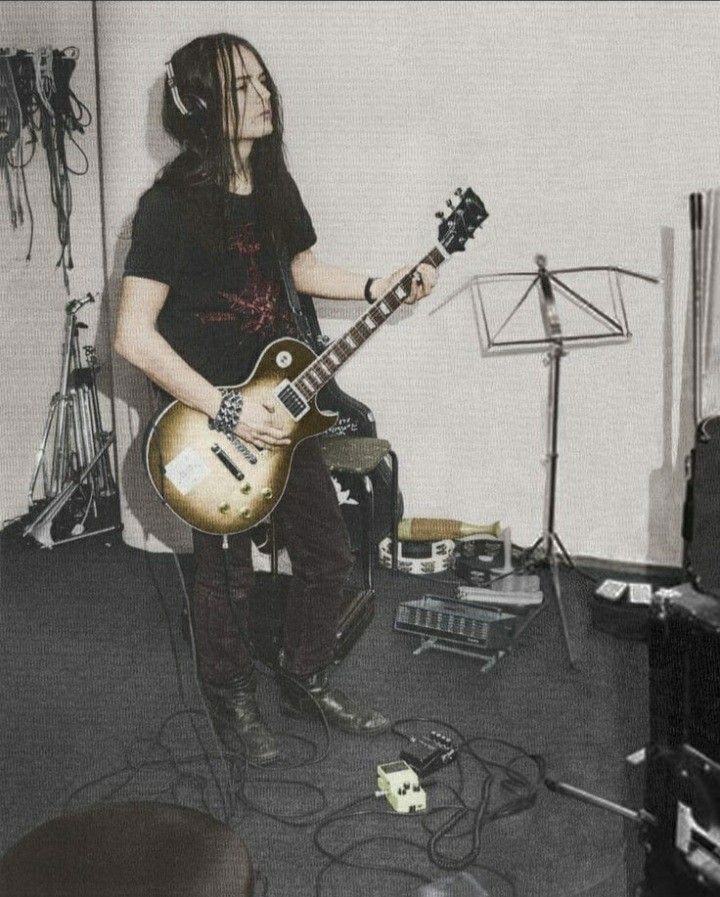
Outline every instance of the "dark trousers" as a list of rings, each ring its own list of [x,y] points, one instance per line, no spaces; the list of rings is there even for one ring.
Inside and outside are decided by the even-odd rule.
[[[303,676],[309,675],[326,665],[332,658],[341,605],[342,589],[353,562],[347,529],[340,511],[335,488],[316,437],[310,437],[296,447],[285,493],[274,511],[275,521],[283,537],[292,564],[293,578],[288,601],[284,632],[284,650],[290,671]],[[228,549],[223,549],[221,537],[193,531],[195,578],[191,597],[193,622],[199,674],[202,683],[220,685],[238,676],[247,676],[252,670],[252,658],[238,624],[248,633],[249,619],[248,595],[253,583],[250,534],[244,533],[228,536]]]

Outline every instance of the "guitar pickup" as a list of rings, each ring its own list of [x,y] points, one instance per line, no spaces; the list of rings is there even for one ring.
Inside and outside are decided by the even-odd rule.
[[[244,473],[239,469],[223,449],[217,444],[213,444],[211,450],[213,453],[228,470],[236,480],[240,481],[244,479],[245,477]]]

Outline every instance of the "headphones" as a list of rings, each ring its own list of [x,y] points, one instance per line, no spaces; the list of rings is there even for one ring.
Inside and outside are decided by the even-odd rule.
[[[187,94],[185,103],[180,96],[176,83],[172,64],[169,60],[165,65],[167,81],[174,103],[182,115],[188,117],[199,117],[207,113],[207,103],[199,96],[195,94]]]

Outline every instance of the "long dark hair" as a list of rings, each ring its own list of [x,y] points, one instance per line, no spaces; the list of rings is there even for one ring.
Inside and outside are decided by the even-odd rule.
[[[259,52],[246,39],[227,33],[219,33],[196,38],[176,51],[171,58],[176,87],[183,103],[194,114],[186,115],[178,108],[166,78],[161,119],[166,132],[181,145],[183,151],[160,172],[159,182],[184,192],[201,240],[217,249],[223,244],[229,204],[228,190],[234,166],[225,124],[228,93],[234,113],[231,117],[236,139],[242,128],[234,86],[236,78],[233,48],[243,48],[253,53],[264,70],[269,94],[273,128],[271,133],[254,141],[249,160],[261,229],[284,242],[291,226],[294,206],[284,151],[282,108],[279,92]],[[205,108],[198,112],[200,99]]]

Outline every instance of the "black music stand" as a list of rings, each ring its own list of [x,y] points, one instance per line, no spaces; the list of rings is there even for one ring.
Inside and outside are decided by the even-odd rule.
[[[631,338],[620,281],[622,274],[657,284],[656,278],[613,266],[596,266],[547,270],[545,256],[537,255],[534,259],[537,271],[481,275],[474,277],[453,295],[470,287],[478,300],[482,317],[482,328],[486,351],[494,353],[526,351],[534,347],[548,346],[544,361],[549,367],[547,414],[547,468],[542,532],[525,553],[524,569],[531,565],[549,567],[570,666],[575,667],[559,579],[559,554],[567,566],[576,568],[555,528],[556,491],[558,460],[558,430],[560,363],[566,352],[565,345],[570,343],[598,345],[601,341],[626,342]],[[502,282],[527,284],[521,296],[503,322],[495,329],[491,330],[480,285]],[[607,273],[613,312],[605,312],[574,289],[559,275],[578,274],[588,272]],[[534,292],[538,294],[544,334],[541,338],[504,338],[500,336]],[[581,311],[583,318],[590,317],[599,327],[593,332],[564,333],[556,303],[556,293]]]

